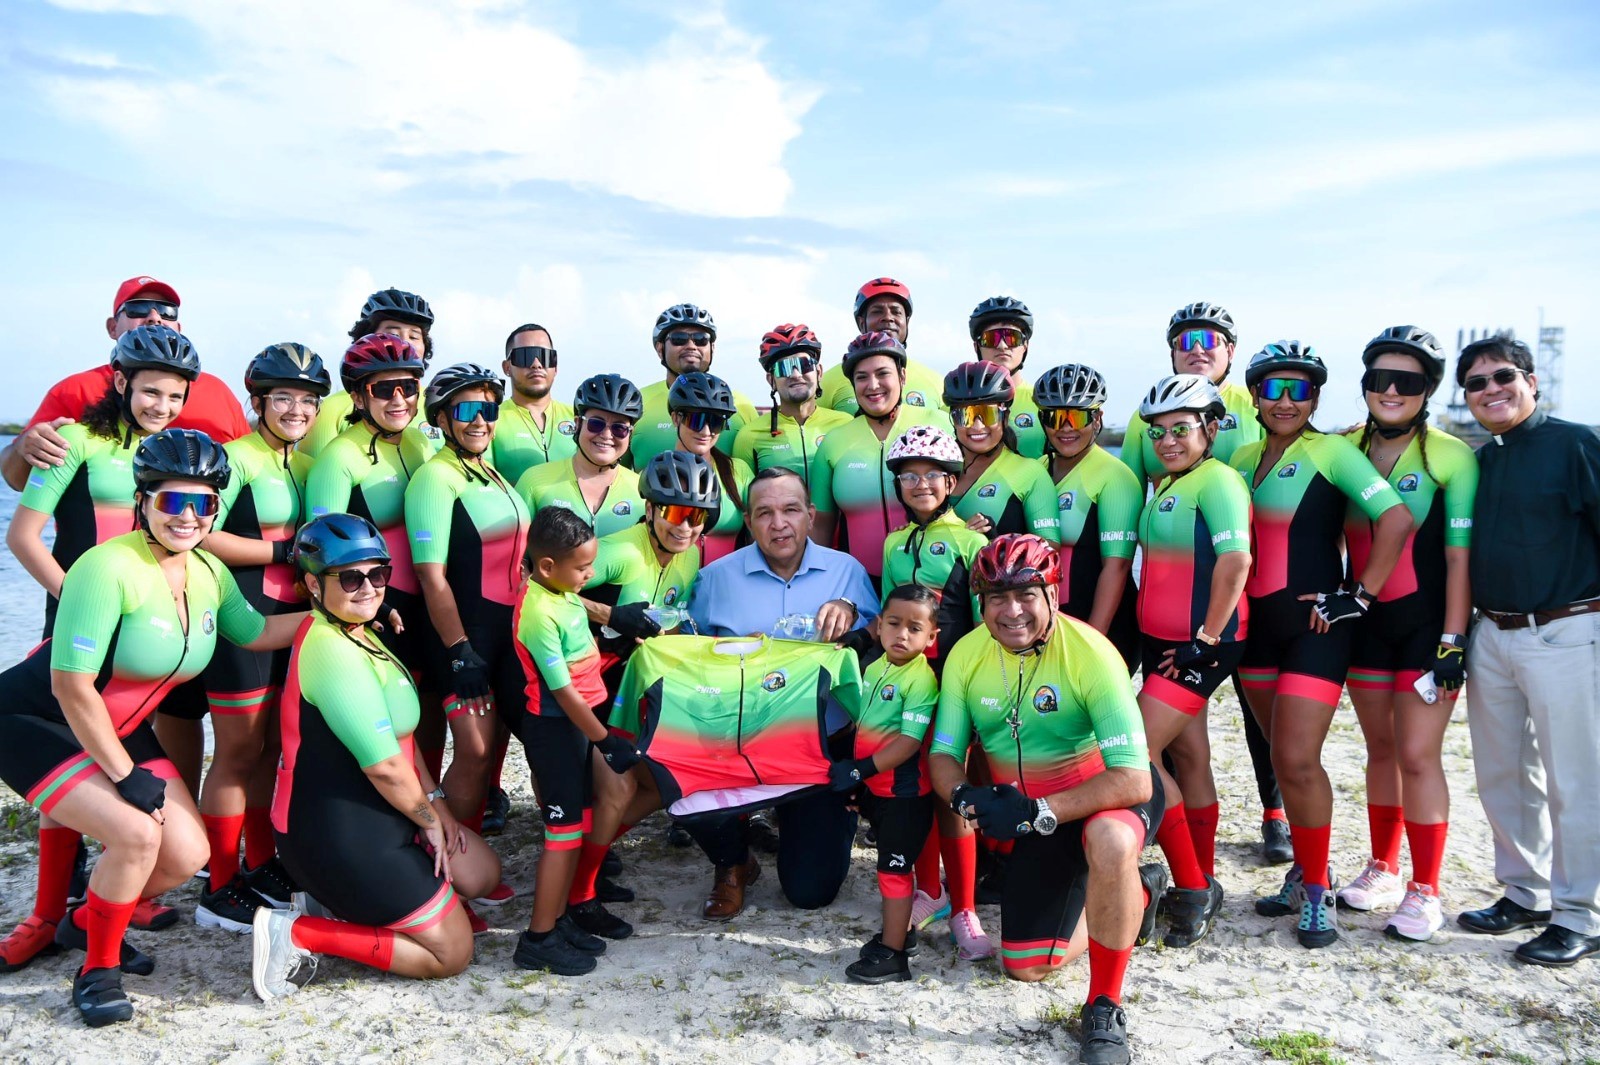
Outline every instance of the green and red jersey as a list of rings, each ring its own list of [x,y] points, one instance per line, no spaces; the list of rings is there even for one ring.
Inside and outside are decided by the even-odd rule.
[[[1031,533],[1057,543],[1060,535],[1059,512],[1057,493],[1047,471],[1038,461],[1028,459],[1001,445],[992,462],[954,503],[954,510],[964,521],[980,513],[993,523],[989,531],[990,538],[1009,533]]]
[[[1059,524],[1061,577],[1059,601],[1063,610],[1081,618],[1090,614],[1104,558],[1133,559],[1137,545],[1137,528],[1144,497],[1144,486],[1124,464],[1098,445],[1090,445],[1076,465],[1055,484]],[[1048,456],[1041,458],[1042,468],[1048,473],[1050,465]]]
[[[586,597],[612,605],[645,602],[657,607],[687,607],[692,588],[701,566],[700,552],[692,549],[671,556],[664,568],[658,561],[649,523],[641,523],[601,538],[598,544],[593,576],[585,588]],[[602,596],[590,595],[590,590],[604,592]]]
[[[408,428],[392,442],[372,432],[367,423],[357,423],[344,430],[315,457],[307,481],[305,507],[312,518],[334,513],[350,513],[370,520],[383,537],[393,565],[392,586],[404,593],[420,595],[420,585],[412,568],[410,545],[405,528],[405,493],[411,479],[434,453],[423,434]]]
[[[644,503],[639,493],[637,472],[618,465],[614,470],[615,476],[596,510],[590,509],[575,475],[572,458],[530,468],[515,484],[515,489],[527,505],[531,517],[546,506],[561,506],[571,510],[591,525],[597,537],[604,537],[638,523],[645,516]]]
[[[528,469],[569,458],[576,453],[576,420],[572,407],[568,404],[552,401],[544,410],[542,427],[529,410],[509,400],[499,406],[499,420],[493,441],[492,458],[494,465],[510,483],[515,484]]]
[[[1019,453],[1030,459],[1037,459],[1045,454],[1047,441],[1033,393],[1034,386],[1014,377],[1015,393],[1009,416],[1009,423],[1017,439]]]
[[[274,544],[292,539],[306,516],[304,506],[311,460],[294,449],[287,456],[256,431],[225,444],[232,473],[228,485],[219,492],[220,512],[213,529]],[[297,570],[292,564],[270,563],[264,566],[234,566],[234,575],[246,597],[264,613],[275,614],[304,608],[304,600],[297,589]]]
[[[928,771],[927,750],[930,740],[930,725],[938,704],[939,692],[938,682],[926,658],[921,655],[897,667],[885,655],[862,669],[861,691],[853,753],[857,759],[875,755],[897,737],[905,736],[922,745],[917,754],[892,770],[867,777],[864,782],[872,793],[881,797],[913,797],[931,793],[931,781]]]
[[[55,518],[56,533],[51,555],[65,572],[89,549],[134,528],[134,496],[136,487],[132,470],[132,458],[144,434],[135,432],[126,441],[95,435],[79,422],[62,426],[58,432],[68,442],[68,453],[61,465],[45,469],[30,469],[18,505]]]
[[[1228,464],[1237,449],[1248,443],[1261,440],[1266,433],[1258,420],[1253,397],[1248,389],[1239,384],[1225,383],[1218,386],[1226,407],[1212,451],[1213,456]],[[1136,410],[1129,419],[1121,452],[1121,459],[1141,482],[1159,480],[1164,474],[1164,469],[1146,432],[1148,425]]]
[[[1470,548],[1478,472],[1477,458],[1469,446],[1446,432],[1430,429],[1412,439],[1386,478],[1411,513],[1412,523],[1400,559],[1377,598],[1381,602],[1392,602],[1420,593],[1435,611],[1443,610],[1446,582],[1445,548]],[[1346,512],[1345,531],[1351,574],[1360,574],[1371,554],[1372,522],[1361,509],[1351,503]]]
[[[679,449],[678,431],[667,406],[671,385],[664,380],[646,385],[640,390],[643,402],[643,414],[634,426],[629,453],[629,464],[635,469],[641,469],[659,452]],[[758,415],[751,401],[735,389],[732,393],[736,411],[719,437],[716,448],[726,454],[730,454],[736,435],[742,427],[759,422]]]
[[[576,593],[556,593],[530,579],[515,611],[513,623],[517,641],[516,650],[526,678],[527,712],[537,716],[564,716],[564,712],[552,693],[570,685],[589,708],[601,706],[608,697],[602,677],[602,657],[588,626],[587,613]]]
[[[1251,509],[1249,489],[1236,471],[1215,458],[1207,459],[1180,476],[1161,481],[1139,517],[1138,541],[1143,550],[1138,599],[1139,630],[1155,640],[1189,642],[1204,622],[1209,606],[1216,561],[1221,554],[1251,551]],[[1221,631],[1213,634],[1223,641],[1238,641],[1246,637],[1248,606],[1243,596]]]
[[[324,398],[316,420],[307,434],[297,445],[297,450],[312,459],[319,457],[323,449],[351,426],[348,417],[355,409],[349,392],[336,391]],[[419,403],[419,413],[405,431],[406,437],[414,437],[413,444],[421,447],[429,454],[439,449],[443,442],[442,435],[436,430],[422,422]]]
[[[730,553],[738,546],[737,541],[745,526],[744,510],[747,505],[749,487],[754,475],[749,465],[735,458],[730,460],[734,485],[739,493],[737,502],[726,483],[721,483],[721,494],[719,511],[714,521],[707,521],[700,549],[704,562],[709,563]],[[721,481],[721,471],[717,478]]]
[[[943,375],[915,360],[908,360],[902,392],[902,404],[911,407],[942,410]],[[853,383],[847,378],[841,365],[836,365],[824,371],[819,383],[820,389],[819,406],[855,417],[860,414]]]
[[[973,561],[989,540],[970,528],[950,509],[924,526],[912,522],[890,533],[884,544],[881,594],[883,602],[897,586],[918,585],[934,591],[940,598],[937,620],[940,628],[938,647],[950,648],[972,628],[981,612],[977,596],[970,592],[969,578]]]
[[[411,478],[405,493],[405,522],[413,564],[442,564],[464,626],[488,621],[488,603],[509,609],[519,600],[522,582],[522,564],[530,518],[525,503],[504,477],[486,464],[466,464],[454,449],[446,447],[429,459]]]
[[[820,406],[802,423],[778,411],[776,432],[772,428],[771,414],[761,415],[741,428],[734,438],[732,457],[744,462],[756,473],[771,467],[787,468],[797,473],[809,484],[813,459],[828,433],[850,423],[852,415]]]

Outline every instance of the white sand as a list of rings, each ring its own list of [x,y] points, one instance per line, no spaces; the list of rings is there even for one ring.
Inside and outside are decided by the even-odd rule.
[[[79,960],[57,956],[0,979],[0,1059],[8,1061],[389,1061],[474,1060],[811,1062],[857,1060],[972,1062],[983,1047],[986,1060],[1076,1061],[1076,1012],[1085,992],[1086,962],[1079,961],[1040,986],[1006,982],[996,963],[961,964],[943,936],[933,936],[913,962],[914,982],[871,989],[847,983],[841,970],[878,925],[871,850],[862,849],[840,899],[825,912],[799,913],[782,901],[770,863],[741,918],[712,927],[696,915],[710,872],[699,851],[667,848],[660,820],[651,819],[620,846],[640,902],[612,907],[637,926],[634,938],[613,946],[594,975],[575,980],[515,969],[510,956],[530,903],[524,895],[487,915],[499,928],[479,940],[476,963],[459,978],[428,984],[395,979],[337,959],[324,959],[317,980],[289,1000],[263,1006],[250,991],[248,940],[192,925],[193,888],[166,897],[185,911],[185,922],[166,932],[132,934],[135,942],[159,958],[155,975],[125,979],[138,1014],[133,1022],[97,1032],[85,1028],[70,1011],[68,985]],[[1193,950],[1140,949],[1133,958],[1125,998],[1136,1061],[1181,1063],[1266,1061],[1254,1039],[1307,1031],[1332,1039],[1331,1057],[1351,1062],[1600,1062],[1600,960],[1558,972],[1516,964],[1508,954],[1526,935],[1492,939],[1454,932],[1453,913],[1496,899],[1486,824],[1472,786],[1467,729],[1459,710],[1445,742],[1455,808],[1443,889],[1451,925],[1429,945],[1402,945],[1383,937],[1381,915],[1345,915],[1340,943],[1319,952],[1297,946],[1290,921],[1255,917],[1250,899],[1277,887],[1283,871],[1260,866],[1253,781],[1230,701],[1212,714],[1218,778],[1223,798],[1218,870],[1229,896],[1217,931]],[[1335,869],[1348,878],[1365,862],[1360,735],[1347,708],[1338,718],[1327,750],[1338,802],[1334,839]],[[0,918],[7,928],[30,910],[33,887],[32,815],[26,812],[0,852]],[[538,838],[524,769],[511,775],[516,808],[509,833],[497,841],[513,887],[530,889]],[[998,910],[984,910],[985,925],[998,936]],[[21,803],[3,791],[14,824]]]

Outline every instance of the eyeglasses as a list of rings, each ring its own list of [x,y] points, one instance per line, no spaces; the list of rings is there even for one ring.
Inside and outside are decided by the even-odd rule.
[[[1488,387],[1491,380],[1498,386],[1505,387],[1510,385],[1527,372],[1520,369],[1509,367],[1504,367],[1489,375],[1476,375],[1467,377],[1462,386],[1464,392],[1468,394],[1476,394],[1482,392]]]
[[[296,396],[288,393],[273,393],[268,395],[266,399],[272,409],[279,413],[286,413],[295,409],[314,412],[320,409],[322,400],[318,397],[313,395]]]
[[[767,372],[777,379],[812,373],[818,366],[818,360],[810,356],[786,356],[774,360],[767,368]]]
[[[1149,439],[1153,441],[1159,441],[1170,433],[1175,438],[1181,440],[1202,427],[1199,423],[1191,423],[1185,422],[1166,427],[1157,425],[1147,427],[1145,431]]]
[[[708,509],[686,505],[664,505],[659,507],[658,511],[668,525],[678,525],[686,523],[694,528],[704,525],[709,515]]]
[[[415,378],[404,378],[367,382],[366,389],[368,395],[378,400],[389,400],[398,395],[408,399],[417,396],[420,388],[420,382]]]
[[[1287,396],[1290,400],[1297,403],[1309,400],[1315,388],[1309,380],[1298,378],[1268,377],[1259,384],[1259,398],[1274,402]]]
[[[393,570],[392,564],[381,564],[365,570],[345,570],[336,574],[343,592],[354,594],[364,585],[369,582],[374,590],[383,590],[389,584]]]
[[[1068,428],[1080,431],[1089,427],[1098,413],[1098,409],[1062,408],[1039,410],[1039,420],[1045,429],[1051,431],[1058,431]]]
[[[456,422],[464,424],[470,423],[481,416],[486,423],[496,422],[498,418],[499,403],[488,400],[459,401],[450,407],[450,416]]]
[[[727,415],[709,413],[702,411],[677,412],[683,420],[683,424],[693,432],[697,433],[709,430],[715,433],[720,433],[726,428],[730,419]]]
[[[1014,327],[996,327],[982,331],[979,340],[981,346],[989,348],[997,349],[1003,346],[1011,348],[1020,347],[1027,339],[1022,330]]]
[[[119,309],[119,313],[131,319],[145,319],[153,312],[165,321],[177,321],[178,313],[178,305],[156,300],[131,300],[124,303]]]
[[[920,484],[936,486],[946,478],[953,475],[943,470],[934,470],[919,474],[908,470],[895,475],[895,479],[903,488],[913,489]]]
[[[666,339],[671,343],[678,346],[686,346],[691,345],[703,347],[709,346],[713,338],[709,332],[701,331],[694,332],[674,332],[667,334]]]
[[[201,518],[214,516],[218,512],[220,504],[218,495],[213,492],[166,490],[154,492],[151,498],[157,512],[164,515],[176,517],[183,515],[187,509],[192,507],[196,516]]]
[[[553,348],[538,346],[524,346],[512,348],[505,357],[516,368],[529,368],[535,365],[541,365],[549,369],[555,369],[557,365],[557,351]]]
[[[1392,386],[1397,395],[1404,397],[1412,397],[1422,395],[1428,390],[1428,377],[1421,372],[1379,368],[1371,368],[1364,373],[1361,384],[1364,391],[1379,394],[1386,393]]]
[[[956,427],[969,427],[981,422],[984,426],[991,427],[999,425],[1003,419],[1007,408],[1001,404],[987,403],[952,407],[950,411],[952,421]]]
[[[604,435],[608,430],[615,439],[622,439],[630,436],[633,428],[632,424],[624,421],[610,422],[598,417],[591,417],[584,419],[584,424],[590,434],[596,436]]]
[[[1225,339],[1221,333],[1215,330],[1207,329],[1192,329],[1184,331],[1175,339],[1175,343],[1181,353],[1188,353],[1198,349],[1209,351],[1214,350],[1222,344]]]

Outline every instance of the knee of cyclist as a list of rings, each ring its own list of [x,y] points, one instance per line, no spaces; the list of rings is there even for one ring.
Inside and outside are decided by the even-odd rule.
[[[1039,982],[1051,974],[1054,970],[1048,966],[1033,966],[1025,968],[1005,968],[1005,975],[1009,979],[1021,982]]]
[[[1100,867],[1129,865],[1137,860],[1143,841],[1136,838],[1132,829],[1121,821],[1108,818],[1090,820],[1084,830],[1084,848],[1091,865]]]

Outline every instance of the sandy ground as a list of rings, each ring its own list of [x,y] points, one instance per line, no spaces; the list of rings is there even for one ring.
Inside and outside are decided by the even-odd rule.
[[[499,927],[478,941],[477,962],[460,978],[424,984],[387,977],[337,959],[324,959],[316,981],[290,999],[263,1006],[250,991],[248,940],[190,924],[195,889],[170,893],[187,920],[162,933],[133,933],[136,943],[159,958],[154,976],[126,978],[138,1014],[133,1022],[97,1032],[83,1027],[70,1010],[67,987],[78,961],[57,956],[0,979],[0,1057],[7,1061],[720,1061],[792,1063],[855,1060],[955,1062],[977,1060],[1076,1061],[1077,1021],[1087,974],[1082,960],[1039,986],[1006,982],[995,963],[960,963],[942,934],[924,946],[910,983],[870,989],[845,982],[842,969],[876,928],[878,905],[870,850],[861,847],[841,898],[826,912],[801,913],[782,902],[771,869],[753,889],[746,913],[726,926],[707,926],[696,914],[710,875],[698,851],[669,849],[659,820],[634,831],[620,848],[641,901],[613,908],[637,926],[634,938],[613,946],[594,975],[576,980],[529,973],[512,966],[511,952],[530,905],[526,896],[485,914]],[[1218,870],[1229,896],[1218,929],[1195,949],[1136,951],[1125,998],[1136,1060],[1182,1063],[1272,1061],[1257,1041],[1310,1032],[1331,1042],[1312,1062],[1600,1062],[1600,961],[1554,972],[1518,965],[1509,953],[1524,935],[1498,940],[1445,931],[1427,946],[1402,945],[1383,937],[1380,915],[1346,915],[1340,943],[1315,953],[1295,944],[1291,922],[1255,917],[1250,899],[1277,886],[1282,871],[1259,864],[1254,786],[1231,702],[1212,709],[1218,775],[1223,801]],[[1496,899],[1487,830],[1472,785],[1468,732],[1459,710],[1445,745],[1456,808],[1444,885],[1448,914]],[[1335,869],[1348,878],[1365,862],[1360,735],[1347,708],[1338,717],[1327,751],[1339,804],[1334,833]],[[6,804],[0,859],[0,918],[7,928],[29,911],[33,888],[34,820],[12,793],[0,791]],[[509,832],[497,841],[514,888],[531,888],[537,830],[525,770],[512,777],[515,809]],[[998,934],[998,910],[983,911],[986,927]]]

